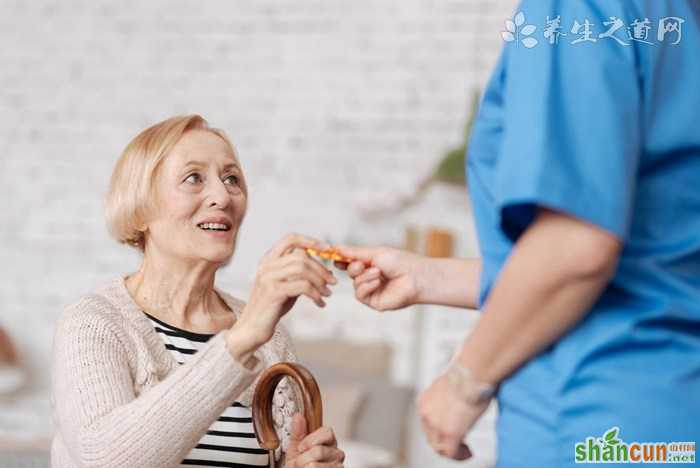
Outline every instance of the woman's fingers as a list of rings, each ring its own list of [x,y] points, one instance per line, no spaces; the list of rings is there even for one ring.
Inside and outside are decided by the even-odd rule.
[[[359,286],[363,283],[380,278],[381,274],[381,270],[375,267],[373,267],[367,270],[366,270],[361,274],[354,278],[354,282],[355,288]]]
[[[331,427],[323,426],[305,437],[299,445],[299,450],[303,452],[312,447],[318,445],[324,445],[337,446],[337,441],[334,433]]]
[[[360,261],[354,261],[347,266],[347,271],[348,275],[352,278],[354,278],[360,275],[365,271],[366,267],[364,263]]]
[[[296,280],[298,281],[285,282],[280,285],[281,290],[289,297],[294,297],[302,295],[306,296],[316,303],[320,307],[325,307],[325,303],[320,292],[312,285],[312,283],[306,280]]]
[[[343,451],[334,447],[330,447],[316,446],[298,456],[294,461],[294,468],[331,468],[342,467],[342,464],[345,458],[345,455]]]
[[[337,280],[331,275],[320,265],[315,265],[313,260],[306,259],[301,261],[295,261],[283,262],[280,267],[270,274],[271,280],[283,282],[290,282],[302,280],[311,282],[316,289],[325,296],[330,296],[331,292],[326,283],[336,284]]]
[[[368,302],[370,296],[380,287],[381,283],[381,279],[377,278],[363,283],[355,287],[355,292],[356,298],[360,301],[364,303]]]
[[[335,251],[347,258],[355,259],[368,265],[372,264],[374,257],[380,254],[383,250],[381,247],[365,247],[343,246],[334,246]]]
[[[337,280],[331,271],[324,266],[323,264],[316,260],[306,256],[304,259],[304,264],[308,266],[315,271],[324,278],[326,282],[334,285],[337,284]]]
[[[268,257],[280,257],[284,255],[295,248],[312,248],[320,250],[325,250],[331,247],[328,244],[320,240],[311,237],[296,233],[291,233],[286,235],[271,248],[266,255]]]
[[[297,251],[292,254],[282,257],[279,261],[279,266],[288,266],[295,265],[302,271],[305,269],[310,271],[314,271],[325,280],[325,282],[332,284],[336,284],[337,280],[331,271],[325,267],[322,263],[310,257],[305,253],[301,251]]]
[[[299,445],[300,454],[294,461],[294,467],[317,466],[323,467],[328,466],[339,466],[345,459],[345,453],[341,450],[337,448],[337,442],[333,431],[327,427],[321,427],[321,428],[305,437]]]
[[[313,461],[309,462],[301,462],[305,464],[300,464],[294,463],[292,468],[342,468],[345,466],[340,462],[320,462]]]

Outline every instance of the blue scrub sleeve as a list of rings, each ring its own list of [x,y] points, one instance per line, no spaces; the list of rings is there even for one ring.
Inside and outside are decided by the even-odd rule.
[[[635,182],[641,150],[640,121],[640,77],[634,45],[624,46],[612,39],[597,37],[609,28],[601,23],[616,15],[628,24],[633,20],[624,16],[622,2],[582,0],[571,2],[533,0],[523,2],[519,10],[525,12],[526,24],[545,24],[545,18],[561,16],[563,33],[558,44],[551,44],[542,37],[541,25],[533,36],[539,39],[538,45],[529,49],[520,44],[510,43],[505,46],[504,135],[499,155],[495,192],[503,231],[514,243],[534,219],[538,206],[554,209],[595,225],[624,240],[628,233],[634,198]],[[593,24],[595,42],[570,43],[580,37],[570,31],[575,20],[582,24],[587,18]],[[617,37],[627,38],[622,30]]]

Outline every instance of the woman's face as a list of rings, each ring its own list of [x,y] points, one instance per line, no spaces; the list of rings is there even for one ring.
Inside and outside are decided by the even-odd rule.
[[[156,199],[146,234],[146,251],[154,247],[159,253],[190,261],[203,260],[214,263],[223,263],[232,257],[239,227],[245,214],[247,205],[247,190],[242,170],[235,155],[223,139],[213,133],[203,130],[195,130],[185,133],[169,154],[163,159],[156,175],[155,186]]]

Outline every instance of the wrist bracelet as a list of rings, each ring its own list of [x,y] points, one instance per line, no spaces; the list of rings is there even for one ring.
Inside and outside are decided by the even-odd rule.
[[[446,372],[447,379],[464,400],[471,404],[480,404],[491,399],[496,392],[496,386],[489,383],[478,381],[473,375],[471,371],[460,363],[455,359],[450,364]]]

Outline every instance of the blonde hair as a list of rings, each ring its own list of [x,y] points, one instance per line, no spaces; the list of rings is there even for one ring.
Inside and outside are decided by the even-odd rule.
[[[143,252],[145,247],[144,225],[152,208],[154,180],[160,163],[186,132],[193,130],[203,130],[211,132],[224,140],[236,155],[235,149],[223,130],[210,127],[207,121],[198,114],[171,117],[140,132],[125,148],[116,164],[111,177],[105,205],[107,226],[110,233],[118,242],[135,247]]]

